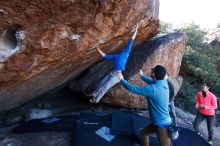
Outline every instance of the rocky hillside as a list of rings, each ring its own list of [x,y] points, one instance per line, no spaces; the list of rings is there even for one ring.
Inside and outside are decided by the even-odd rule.
[[[212,46],[216,46],[220,47],[220,22],[217,26],[217,27],[210,31],[209,38],[210,43]]]
[[[158,0],[151,0],[137,1],[125,0],[118,2],[110,1],[100,1],[94,0],[92,1],[61,1],[57,2],[51,1],[21,1],[17,2],[13,1],[8,2],[4,0],[0,2],[1,8],[0,41],[0,70],[1,74],[0,81],[0,102],[1,104],[0,111],[8,110],[47,92],[58,88],[62,88],[72,80],[76,81],[78,88],[89,82],[97,83],[110,68],[108,63],[104,62],[95,66],[98,62],[103,61],[96,51],[95,47],[97,46],[107,53],[114,53],[122,49],[127,42],[132,33],[131,33],[137,23],[141,22],[141,26],[134,46],[138,46],[133,53],[129,61],[126,73],[130,81],[137,80],[137,76],[138,70],[142,68],[146,73],[149,73],[149,66],[153,66],[157,64],[162,64],[166,66],[171,76],[178,74],[181,63],[186,37],[184,34],[172,34],[153,41],[148,42],[157,32],[159,28],[158,19],[158,14],[159,4]],[[121,88],[123,87],[115,87],[110,93],[112,98],[106,98],[104,102],[136,108],[146,107],[146,103],[139,97],[135,100],[124,101],[125,98],[132,96]],[[85,78],[81,78],[89,69],[90,71]],[[100,72],[94,76],[90,76],[91,72]],[[76,89],[85,93],[84,86],[83,89]],[[94,88],[95,84],[90,84],[90,88]],[[114,100],[115,98],[120,100]]]
[[[72,81],[71,88],[75,91],[80,92],[85,94],[96,86],[99,81],[110,71],[112,64],[108,61],[103,61],[95,49],[98,45],[105,53],[115,53],[119,51],[124,47],[131,35],[136,24],[140,22],[140,28],[133,49],[132,53],[127,64],[125,76],[130,82],[137,84],[141,84],[138,72],[141,68],[146,74],[150,74],[150,68],[158,64],[164,65],[167,69],[171,78],[179,73],[186,42],[186,34],[177,32],[151,40],[159,30],[159,22],[158,18],[159,10],[159,0],[145,0],[141,1],[125,0],[118,2],[111,0],[103,1],[99,0],[85,1],[41,1],[0,1],[1,11],[0,15],[2,22],[0,25],[0,68],[1,75],[0,80],[0,112],[14,108],[24,103],[52,90],[55,91],[62,89]],[[103,101],[112,104],[125,106],[131,108],[146,108],[146,103],[144,98],[140,96],[136,96],[123,89],[120,85],[116,85],[106,96]]]

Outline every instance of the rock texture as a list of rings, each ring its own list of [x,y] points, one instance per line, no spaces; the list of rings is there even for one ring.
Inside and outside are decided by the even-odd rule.
[[[63,86],[71,80],[75,78],[86,69],[97,62],[101,58],[93,47],[98,46],[105,52],[110,53],[117,51],[125,44],[131,35],[131,31],[138,22],[142,21],[139,35],[137,38],[137,44],[150,39],[158,31],[159,25],[158,19],[159,5],[159,0],[144,0],[140,1],[130,0],[123,0],[119,1],[113,0],[62,0],[58,1],[50,0],[37,0],[33,1],[27,0],[13,0],[9,1],[0,1],[0,75],[0,111],[11,109],[46,92],[58,87]]]
[[[176,33],[172,33],[155,39],[151,41],[146,42],[143,44],[134,48],[132,53],[129,58],[126,68],[125,77],[131,83],[139,85],[143,85],[143,83],[140,79],[139,74],[139,69],[142,69],[145,74],[149,75],[152,67],[158,64],[160,64],[166,67],[169,75],[171,78],[176,76],[179,72],[184,51],[186,42],[186,35],[177,31]],[[72,83],[72,89],[81,92],[85,93],[93,91],[93,90],[105,75],[110,71],[112,66],[112,62],[106,60],[88,70],[88,73],[79,80]],[[144,97],[136,95],[127,91],[119,84],[118,84],[111,89],[104,98],[103,102],[112,104],[116,105],[120,105],[132,108],[146,108],[146,101]]]
[[[212,46],[217,47],[219,47],[215,49],[218,49],[220,46],[220,22],[219,24],[218,22],[217,27],[210,31],[208,36],[209,42]],[[220,74],[220,58],[218,58],[216,62],[216,69],[219,74]]]
[[[220,47],[220,22],[215,29],[211,30],[211,31],[208,37],[209,37],[210,44],[213,46]]]

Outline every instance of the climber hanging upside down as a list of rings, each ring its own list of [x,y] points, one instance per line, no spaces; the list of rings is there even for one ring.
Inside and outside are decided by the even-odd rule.
[[[98,48],[97,49],[100,54],[101,54],[104,59],[109,60],[113,60],[114,62],[114,66],[112,71],[104,77],[98,86],[92,93],[92,99],[90,99],[90,102],[94,103],[98,103],[102,98],[107,91],[116,84],[120,81],[118,78],[117,74],[125,70],[126,63],[128,59],[135,37],[136,37],[139,26],[139,24],[137,24],[136,28],[132,37],[129,41],[125,49],[124,49],[120,52],[116,54],[109,55],[104,53]]]

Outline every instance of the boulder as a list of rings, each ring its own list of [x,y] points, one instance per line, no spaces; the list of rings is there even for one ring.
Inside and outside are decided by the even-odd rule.
[[[97,45],[105,52],[112,53],[121,49],[125,44],[131,35],[136,23],[141,22],[140,32],[137,37],[136,45],[141,43],[145,40],[149,40],[158,32],[159,28],[158,11],[159,13],[159,0],[144,0],[140,1],[128,0],[113,1],[113,0],[89,0],[84,1],[76,0],[62,0],[58,1],[50,0],[36,0],[34,1],[24,0],[0,1],[0,72],[0,111],[8,110],[17,106],[40,95],[53,89],[62,88],[71,80],[76,78],[90,66],[100,61],[100,57],[95,48]]]
[[[186,34],[180,32],[171,33],[154,39],[146,42],[141,45],[134,48],[130,55],[126,66],[125,77],[130,83],[138,85],[142,85],[145,83],[140,80],[139,69],[142,69],[146,75],[150,75],[151,68],[159,64],[165,66],[168,72],[170,78],[177,76],[179,72],[184,51],[186,43],[186,38],[187,40]],[[77,81],[74,81],[71,85],[71,89],[75,91],[80,92],[87,94],[93,91],[94,89],[105,75],[110,72],[113,64],[111,61],[106,60],[92,67],[88,70],[86,74]],[[144,97],[136,95],[126,90],[119,83],[109,90],[105,96],[102,101],[108,103],[115,105],[120,105],[131,108],[147,108],[146,100]]]

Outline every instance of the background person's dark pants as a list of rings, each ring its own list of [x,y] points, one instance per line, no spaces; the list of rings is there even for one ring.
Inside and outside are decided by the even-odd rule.
[[[209,134],[208,140],[212,140],[213,132],[214,119],[214,115],[205,115],[198,112],[195,119],[194,124],[194,128],[196,133],[199,133],[199,128],[198,128],[201,122],[202,122],[205,118],[207,122],[208,136]]]
[[[151,133],[155,133],[156,131],[157,137],[159,140],[160,146],[169,146],[171,145],[168,129],[168,127],[162,128],[158,128],[157,126],[150,124],[152,125],[149,125],[141,130],[141,136],[142,146],[149,146],[149,136]]]
[[[173,99],[169,104],[169,109],[170,115],[172,119],[174,126],[177,127],[178,126],[177,123],[176,115],[174,102]]]

